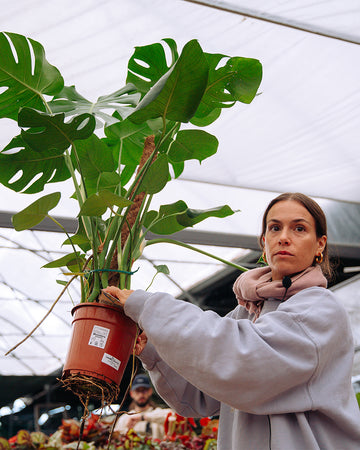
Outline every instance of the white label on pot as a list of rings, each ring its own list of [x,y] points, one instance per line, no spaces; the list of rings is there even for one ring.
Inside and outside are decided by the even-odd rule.
[[[116,370],[118,370],[120,366],[121,362],[121,361],[114,357],[106,353],[104,353],[102,360],[102,362],[112,367]]]
[[[88,345],[94,346],[100,348],[105,348],[106,342],[110,332],[110,329],[106,328],[96,325],[94,325],[90,338]]]

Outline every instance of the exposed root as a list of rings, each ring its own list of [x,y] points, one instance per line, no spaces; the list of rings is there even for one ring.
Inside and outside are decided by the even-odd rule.
[[[84,407],[84,416],[86,417],[89,413],[87,408],[88,400],[89,398],[96,399],[101,401],[101,408],[111,404],[115,401],[118,396],[120,391],[119,387],[114,383],[109,383],[90,376],[79,374],[71,374],[65,378],[59,379],[65,388],[76,394]]]
[[[136,360],[133,352],[133,360],[131,377],[130,382],[127,388],[119,407],[119,410],[115,413],[116,415],[111,428],[108,440],[107,450],[110,450],[110,447],[111,441],[116,424],[120,416],[125,413],[129,413],[126,411],[122,411],[122,407],[132,385],[133,380],[135,376],[138,371],[139,365],[138,360]],[[136,367],[135,364],[135,360],[136,362]]]

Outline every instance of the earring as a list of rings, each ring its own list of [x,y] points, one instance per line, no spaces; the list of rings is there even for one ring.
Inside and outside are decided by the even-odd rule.
[[[321,264],[323,261],[323,255],[321,252],[320,255],[316,255],[315,260],[316,263]]]
[[[262,255],[262,259],[267,265],[266,255],[265,251],[263,251]]]

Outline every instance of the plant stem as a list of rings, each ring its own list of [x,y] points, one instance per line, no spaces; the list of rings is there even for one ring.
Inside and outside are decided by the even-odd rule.
[[[75,190],[80,209],[84,202],[83,195],[84,194],[82,194],[78,183],[76,178],[75,171],[74,167],[72,163],[70,154],[69,154],[68,150],[66,150],[65,155],[65,161],[68,169],[69,169]],[[85,231],[88,238],[90,241],[90,226],[89,219],[83,216],[81,219],[84,225]]]
[[[175,130],[180,127],[180,122],[175,122],[175,123],[170,129],[167,133],[165,128],[163,132],[155,149],[156,150],[161,147],[162,143],[166,141],[169,136],[174,133]],[[165,118],[164,118],[163,123],[164,123],[164,127],[166,127],[166,123]],[[165,121],[165,124],[164,122]]]
[[[128,214],[132,205],[127,207],[127,208],[121,219],[120,225],[116,227],[114,223],[112,224],[110,228],[107,242],[104,245],[104,254],[113,255],[116,247],[124,224],[127,219]],[[132,185],[127,192],[130,193],[129,200],[133,200],[138,192],[141,182],[152,162],[154,158],[156,150],[154,150],[149,158],[139,172],[136,177]],[[108,263],[105,268],[109,268],[110,263],[111,259],[108,259]],[[107,249],[109,245],[110,245],[110,249],[107,253]],[[112,240],[112,245],[109,244]],[[116,212],[119,213],[119,210]]]
[[[71,176],[75,189],[76,194],[80,208],[84,202],[84,196],[86,199],[86,190],[84,178],[82,172],[80,163],[76,149],[75,145],[73,143],[72,147],[77,164],[76,168],[80,174],[81,182],[79,186],[75,173],[75,169],[71,160],[71,157],[67,149],[66,151],[65,160],[68,168],[70,172]],[[92,247],[93,261],[94,269],[98,269],[98,258],[97,251],[99,244],[97,237],[96,230],[94,224],[90,218],[82,215],[81,219],[84,225],[85,231],[90,242]],[[98,292],[100,292],[100,288],[99,275],[95,273],[94,276],[94,289],[98,289]],[[84,192],[80,192],[82,188]],[[91,299],[93,296],[91,293]]]
[[[75,247],[70,236],[66,230],[61,223],[59,223],[56,219],[49,215],[46,216],[50,219],[60,227],[66,235],[69,240],[75,255],[75,256],[78,266],[80,272],[82,268],[81,264],[81,260],[79,260]]]
[[[141,215],[142,213],[141,219],[139,218],[136,228],[135,233],[135,237],[134,242],[135,240],[136,245],[134,249],[134,253],[138,252],[145,238],[145,234],[143,233],[141,237],[141,234],[143,230],[143,229],[145,217],[150,207],[151,202],[154,194],[150,194],[152,195],[147,196],[146,202],[143,202]]]
[[[81,261],[78,256],[77,252],[70,236],[66,230],[61,223],[59,223],[56,219],[49,215],[46,216],[49,218],[61,228],[66,235],[69,240],[71,245],[74,252],[75,257],[77,261],[79,271],[81,271],[82,270]],[[85,287],[83,281],[84,280],[80,280],[81,294],[81,302],[85,301]]]
[[[185,243],[176,240],[164,238],[158,238],[160,239],[155,239],[147,241],[146,240],[145,246],[147,246],[159,243],[167,243],[174,244],[180,246],[202,254],[209,257],[217,260],[227,265],[235,268],[243,272],[247,271],[248,269],[244,267],[227,260],[225,260],[210,253],[204,251]]]

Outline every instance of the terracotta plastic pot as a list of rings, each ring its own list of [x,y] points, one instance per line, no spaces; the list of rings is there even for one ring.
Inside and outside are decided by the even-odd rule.
[[[137,331],[137,325],[118,308],[108,305],[96,303],[82,303],[72,308],[73,322],[73,330],[69,348],[63,371],[63,378],[77,374],[90,376],[106,382],[119,385],[122,378],[128,361],[133,349]]]

